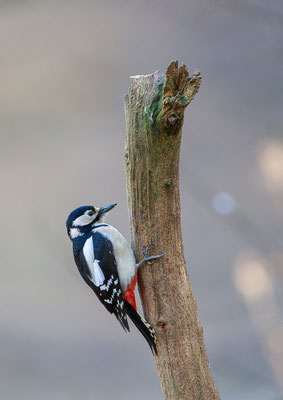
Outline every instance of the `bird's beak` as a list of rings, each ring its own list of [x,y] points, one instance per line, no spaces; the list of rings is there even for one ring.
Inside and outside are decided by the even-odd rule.
[[[98,213],[99,216],[105,215],[107,213],[117,205],[117,203],[114,203],[114,204],[104,207],[100,207]]]

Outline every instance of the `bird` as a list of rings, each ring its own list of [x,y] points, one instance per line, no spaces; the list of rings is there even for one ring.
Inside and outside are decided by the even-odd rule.
[[[157,341],[154,328],[138,313],[134,293],[137,281],[137,271],[141,264],[145,263],[152,264],[154,260],[162,257],[165,253],[155,256],[149,256],[149,249],[153,246],[149,245],[142,248],[143,259],[137,263],[131,246],[121,233],[114,227],[108,224],[104,223],[104,217],[118,204],[115,203],[104,207],[96,207],[89,205],[79,207],[72,211],[68,217],[66,223],[67,233],[73,244],[73,256],[79,272],[82,278],[94,292],[100,301],[110,313],[115,315],[120,324],[125,331],[130,331],[127,317],[129,317],[148,343],[153,354],[157,355]]]

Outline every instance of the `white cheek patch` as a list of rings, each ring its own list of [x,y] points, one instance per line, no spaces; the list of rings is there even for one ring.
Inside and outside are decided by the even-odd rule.
[[[98,286],[103,285],[104,281],[105,281],[105,277],[99,265],[99,261],[94,258],[93,245],[92,237],[88,238],[90,239],[87,239],[83,248],[83,253],[88,266],[89,272],[90,277],[89,275],[90,280],[94,283],[94,285],[98,287]]]
[[[75,227],[80,226],[84,226],[89,224],[93,222],[95,218],[95,215],[91,216],[84,214],[74,220],[72,225]]]

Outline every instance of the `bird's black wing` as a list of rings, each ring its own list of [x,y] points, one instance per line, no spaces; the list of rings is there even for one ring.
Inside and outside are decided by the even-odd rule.
[[[114,313],[124,330],[130,330],[128,325],[126,311],[117,269],[117,265],[114,255],[112,243],[105,236],[98,232],[93,232],[91,236],[86,241],[79,255],[81,268],[80,272],[85,281],[94,291],[101,302],[110,313]]]

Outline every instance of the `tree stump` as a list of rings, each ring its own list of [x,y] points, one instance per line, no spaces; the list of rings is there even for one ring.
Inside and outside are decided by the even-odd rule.
[[[201,78],[199,70],[190,76],[184,63],[178,69],[178,62],[173,60],[168,67],[165,75],[159,71],[152,74],[131,77],[129,92],[125,99],[125,108],[127,131],[125,153],[128,199],[132,244],[135,255],[139,260],[141,248],[149,243],[153,244],[154,254],[165,252],[165,256],[151,265],[145,265],[140,268],[138,275],[139,289],[145,316],[156,330],[158,355],[155,359],[165,400],[207,400],[220,399],[212,377],[203,338],[203,332],[197,313],[196,303],[188,277],[184,256],[181,227],[180,212],[179,177],[179,160],[182,128],[185,108],[192,101],[200,86]]]

